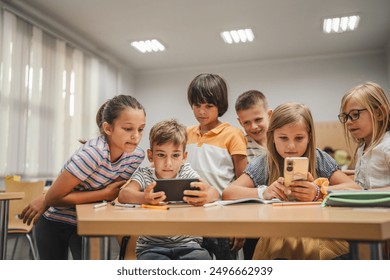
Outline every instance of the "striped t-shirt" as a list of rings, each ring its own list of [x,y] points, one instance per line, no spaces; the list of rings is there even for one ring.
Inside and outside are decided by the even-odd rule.
[[[181,235],[179,236],[139,236],[137,241],[136,252],[138,256],[142,251],[152,247],[160,247],[171,248],[180,246],[184,246],[190,244],[202,243],[202,237],[185,235]],[[155,169],[150,167],[146,167],[142,168],[140,167],[134,174],[131,179],[139,183],[142,191],[149,185],[156,180]],[[176,177],[177,178],[198,178],[199,180],[199,175],[192,169],[189,163],[184,163],[186,164],[182,165]]]
[[[65,164],[61,172],[66,170],[82,182],[74,188],[74,191],[93,191],[103,189],[108,185],[119,179],[128,180],[142,162],[145,156],[145,152],[138,146],[131,154],[124,152],[120,158],[115,162],[110,162],[110,150],[105,136],[100,136],[90,140],[78,149]],[[47,219],[70,224],[76,224],[76,215],[74,206],[68,206],[64,207],[51,207],[43,214]]]
[[[219,125],[213,129],[202,135],[201,134],[198,125],[187,128],[188,138],[186,149],[188,153],[187,160],[195,171],[212,186],[216,187],[221,195],[223,191],[235,178],[235,173],[232,155],[247,155],[246,148],[246,140],[242,131],[238,128],[230,125],[230,124],[226,122]]]
[[[254,139],[247,135],[246,134],[247,144],[247,154],[248,162],[249,162],[254,158],[257,156],[264,154],[266,154],[266,149],[255,141]]]

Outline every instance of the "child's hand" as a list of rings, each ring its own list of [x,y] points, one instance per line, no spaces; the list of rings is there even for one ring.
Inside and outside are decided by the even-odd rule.
[[[289,190],[288,188],[284,186],[284,179],[283,177],[279,177],[279,178],[266,188],[263,194],[264,199],[268,200],[276,198],[284,201],[288,200],[287,195],[289,195]]]
[[[42,195],[41,196],[31,201],[23,210],[19,216],[20,219],[23,219],[23,223],[29,225],[33,222],[35,225],[41,215],[48,209],[48,207],[45,201],[45,197],[46,196]]]
[[[164,192],[162,191],[154,193],[154,187],[156,186],[156,182],[154,182],[150,184],[150,185],[146,187],[144,191],[144,195],[145,203],[148,204],[157,205],[162,203],[166,198],[166,196]]]
[[[246,240],[245,238],[241,238],[233,237],[234,238],[230,238],[231,247],[231,251],[235,254],[237,254],[240,249],[244,246]]]
[[[126,180],[120,180],[122,181],[117,181],[112,183],[108,185],[104,188],[105,193],[104,200],[108,201],[112,201],[116,199],[118,197],[120,189],[126,182]]]
[[[190,187],[194,187],[194,190],[185,190],[183,200],[189,204],[193,205],[194,206],[202,206],[206,203],[208,202],[208,185],[206,185],[204,181],[200,181],[202,182],[192,182]]]
[[[313,182],[314,180],[313,176],[308,171],[308,174],[307,181],[294,181],[290,184],[291,192],[291,196],[295,197],[298,201],[313,201],[315,198],[317,194],[317,185]]]

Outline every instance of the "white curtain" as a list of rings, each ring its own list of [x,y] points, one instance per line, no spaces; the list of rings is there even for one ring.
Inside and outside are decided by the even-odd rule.
[[[49,34],[6,10],[2,10],[0,16],[0,131],[0,177],[11,174],[17,174],[30,178],[52,178],[56,176],[67,159],[80,146],[79,139],[87,139],[98,136],[98,131],[95,121],[95,115],[101,103],[117,94],[119,75],[117,68],[109,63],[91,54]]]

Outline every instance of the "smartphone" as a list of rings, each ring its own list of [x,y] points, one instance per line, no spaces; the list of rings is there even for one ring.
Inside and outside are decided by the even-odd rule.
[[[286,157],[284,161],[284,184],[287,188],[288,187],[290,186],[291,182],[301,180],[307,180],[308,168],[308,158],[306,157]],[[288,196],[289,201],[290,200],[294,200],[294,198],[290,196]]]
[[[179,202],[183,202],[184,190],[199,190],[199,188],[190,186],[191,182],[199,182],[199,180],[195,178],[175,178],[173,179],[157,179],[156,182],[157,183],[154,189],[154,192],[164,191],[166,196],[166,202],[170,202],[172,203]]]

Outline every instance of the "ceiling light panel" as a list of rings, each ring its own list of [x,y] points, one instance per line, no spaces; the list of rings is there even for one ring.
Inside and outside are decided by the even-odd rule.
[[[356,15],[351,15],[353,16],[348,16],[329,18],[324,19],[323,24],[323,32],[327,34],[332,33],[342,33],[347,31],[351,31],[355,30],[358,26],[360,20],[360,16]]]
[[[254,39],[254,35],[251,29],[247,28],[248,29],[243,29],[227,31],[221,32],[220,34],[225,43],[230,44],[235,43],[239,43],[252,42]]]
[[[131,46],[143,53],[147,53],[163,51],[165,50],[165,46],[155,39],[151,39],[153,40],[137,41],[135,41],[131,42]]]

